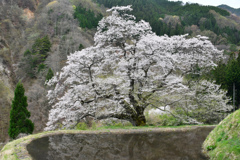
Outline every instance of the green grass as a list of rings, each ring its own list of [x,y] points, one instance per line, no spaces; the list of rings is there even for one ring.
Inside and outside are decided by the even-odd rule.
[[[0,146],[0,152],[2,150],[3,146]]]
[[[223,120],[209,135],[203,144],[204,152],[205,153],[209,156],[211,160],[232,160],[236,159],[236,160],[240,159],[240,127],[239,123],[240,119],[240,110],[237,110],[237,111],[233,113]]]
[[[17,155],[18,154],[14,153],[14,157],[16,160],[20,160]]]
[[[87,130],[88,129],[87,124],[83,122],[79,122],[76,126],[76,130]]]
[[[212,149],[209,154],[212,160],[213,159],[222,160],[229,159],[230,160],[234,159],[233,157],[238,157],[236,158],[239,159],[240,159],[240,141],[238,137],[233,137],[233,138],[226,140],[218,141],[220,142],[216,143],[215,148]],[[232,157],[233,156],[230,155],[236,155]],[[217,154],[218,153],[220,154]]]
[[[112,129],[144,129],[159,128],[182,128],[186,127],[201,126],[210,126],[208,125],[189,125],[173,126],[154,126],[150,125],[142,126],[118,126],[112,125],[114,126],[109,125],[111,126],[105,126],[97,127],[96,130]]]

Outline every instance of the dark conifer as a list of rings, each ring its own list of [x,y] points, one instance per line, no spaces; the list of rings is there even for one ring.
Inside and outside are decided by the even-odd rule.
[[[12,100],[12,108],[10,114],[10,126],[8,132],[9,136],[13,139],[14,139],[21,133],[28,133],[32,134],[33,130],[34,130],[34,126],[33,122],[29,119],[30,115],[30,113],[27,109],[28,104],[27,102],[27,98],[24,94],[25,91],[23,86],[20,81],[18,83],[15,90],[13,102]]]
[[[46,76],[46,81],[49,81],[54,75],[54,74],[51,68],[50,67]]]

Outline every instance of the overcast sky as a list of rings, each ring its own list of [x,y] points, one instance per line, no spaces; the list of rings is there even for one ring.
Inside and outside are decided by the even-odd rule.
[[[204,5],[208,5],[217,6],[223,4],[229,5],[230,6],[234,8],[240,8],[240,0],[179,0],[185,3],[187,2],[198,3]],[[171,1],[179,1],[177,0],[168,0]]]

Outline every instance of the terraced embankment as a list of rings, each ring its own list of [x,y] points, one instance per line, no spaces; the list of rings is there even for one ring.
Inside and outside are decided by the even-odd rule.
[[[51,136],[55,135],[72,134],[91,135],[95,135],[95,137],[99,135],[106,135],[129,134],[157,134],[162,135],[162,144],[158,144],[162,147],[160,148],[165,148],[165,151],[167,151],[166,157],[163,154],[163,158],[171,158],[171,160],[173,155],[172,151],[177,152],[182,156],[186,156],[182,153],[191,154],[188,156],[194,158],[195,155],[200,155],[204,159],[201,154],[201,148],[202,144],[206,137],[209,133],[215,126],[186,126],[188,127],[174,128],[157,128],[135,129],[124,129],[102,130],[79,131],[73,130],[67,130],[47,132],[39,133],[41,134],[32,135],[13,141],[5,145],[0,154],[0,159],[3,160],[16,160],[14,159],[28,160],[32,159],[27,150],[27,145],[33,141],[39,138]],[[162,153],[164,153],[164,149],[162,149]],[[161,149],[155,148],[159,151]]]

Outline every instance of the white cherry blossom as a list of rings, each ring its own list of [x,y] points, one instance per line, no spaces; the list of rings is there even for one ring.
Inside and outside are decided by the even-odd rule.
[[[165,35],[160,37],[151,31],[149,23],[143,21],[136,22],[134,16],[124,13],[132,9],[129,5],[125,7],[114,7],[111,9],[112,15],[104,18],[99,22],[99,26],[95,35],[95,45],[81,51],[77,51],[68,57],[67,64],[60,73],[48,82],[48,85],[54,86],[54,89],[49,91],[47,96],[52,106],[49,115],[49,119],[46,130],[52,130],[58,128],[69,128],[74,126],[83,118],[87,116],[92,116],[99,119],[112,117],[130,121],[134,125],[144,125],[146,122],[144,114],[144,110],[151,104],[152,97],[162,93],[172,93],[189,88],[183,82],[184,75],[193,72],[196,65],[205,70],[216,66],[215,62],[222,57],[222,52],[217,50],[206,37],[199,36],[191,39],[186,38],[187,35],[169,37]]]

